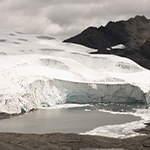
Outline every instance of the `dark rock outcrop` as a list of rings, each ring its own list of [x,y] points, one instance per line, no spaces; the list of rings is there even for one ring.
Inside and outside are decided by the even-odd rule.
[[[111,22],[110,20],[105,27],[102,26],[98,28],[94,27],[90,27],[85,30],[81,33],[71,38],[64,41],[65,42],[69,42],[83,45],[92,48],[99,50],[95,53],[100,54],[113,54],[129,58],[136,62],[140,65],[148,69],[150,69],[150,20],[148,19],[144,16],[137,16],[135,17],[130,19],[126,21]],[[119,44],[123,44],[125,47],[125,49],[111,49],[112,46],[118,45]],[[109,47],[110,51],[107,50]]]
[[[142,50],[142,54],[149,59],[150,59],[150,38],[146,39],[147,40],[143,43]]]

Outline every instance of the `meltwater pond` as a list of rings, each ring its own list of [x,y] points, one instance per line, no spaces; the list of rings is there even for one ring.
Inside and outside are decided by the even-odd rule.
[[[131,115],[117,114],[112,114],[107,112],[103,112],[99,111],[99,106],[89,106],[77,107],[78,106],[70,108],[52,109],[43,109],[31,112],[27,114],[16,117],[15,117],[8,119],[0,120],[0,132],[6,132],[27,133],[40,133],[38,134],[49,133],[59,132],[66,133],[81,133],[92,130],[97,127],[101,126],[119,124],[123,124],[129,122],[138,121],[142,118]]]

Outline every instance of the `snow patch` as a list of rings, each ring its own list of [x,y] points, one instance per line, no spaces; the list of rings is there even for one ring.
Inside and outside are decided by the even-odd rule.
[[[145,127],[144,122],[142,119],[141,121],[137,121],[129,123],[118,125],[108,125],[96,128],[93,130],[89,131],[85,133],[80,133],[83,135],[95,135],[108,137],[119,138],[124,139],[122,138],[136,137],[134,136],[145,135],[143,134],[142,134],[132,131],[138,129],[143,128]]]
[[[119,44],[114,46],[110,47],[113,49],[125,49],[125,46],[123,44]]]
[[[122,44],[117,44],[119,45],[111,46],[111,48],[107,48],[107,50],[118,49],[125,49],[125,46]]]
[[[142,118],[142,120],[129,123],[119,125],[108,125],[99,127],[85,133],[81,133],[81,134],[86,135],[94,135],[110,137],[119,138],[127,138],[141,135],[145,135],[140,133],[134,132],[134,130],[144,128],[146,126],[145,123],[149,123],[150,121],[150,117],[149,112],[150,114],[150,108],[148,109],[135,109],[134,112],[118,112],[112,111],[101,109],[98,111],[107,112],[113,114],[117,114],[132,115],[137,116]]]

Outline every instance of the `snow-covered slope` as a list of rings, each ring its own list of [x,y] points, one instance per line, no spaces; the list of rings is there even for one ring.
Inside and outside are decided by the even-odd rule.
[[[49,36],[22,34],[24,33],[5,31],[0,31],[0,112],[15,113],[19,113],[22,111],[29,111],[34,108],[40,108],[43,106],[50,106],[62,103],[70,102],[80,103],[103,102],[145,102],[150,103],[148,92],[150,88],[150,71],[147,70],[141,67],[131,60],[112,55],[90,55],[89,53],[95,50],[78,45],[63,43]]]

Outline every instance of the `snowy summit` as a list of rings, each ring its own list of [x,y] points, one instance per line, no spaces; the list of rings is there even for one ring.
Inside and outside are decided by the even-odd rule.
[[[150,71],[143,68],[134,62],[126,58],[113,55],[93,55],[89,54],[95,50],[74,44],[63,43],[50,36],[25,34],[18,32],[4,31],[0,31],[0,82],[1,80],[0,89],[0,112],[15,113],[27,112],[34,108],[37,109],[43,107],[49,107],[57,104],[70,103],[82,103],[105,102],[146,102],[148,107],[150,104],[149,92],[150,86]]]

